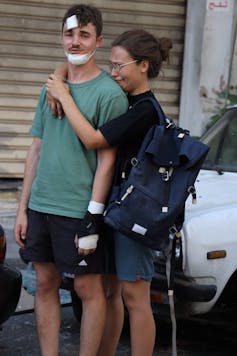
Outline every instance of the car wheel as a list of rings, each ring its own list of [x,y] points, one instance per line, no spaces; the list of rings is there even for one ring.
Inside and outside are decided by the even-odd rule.
[[[71,291],[71,296],[73,312],[75,317],[79,323],[81,322],[82,312],[82,304],[81,300],[77,295],[75,291]]]

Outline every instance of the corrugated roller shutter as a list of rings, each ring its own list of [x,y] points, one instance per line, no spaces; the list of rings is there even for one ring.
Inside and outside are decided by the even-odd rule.
[[[0,177],[22,177],[23,175],[26,152],[31,142],[28,132],[34,113],[41,85],[46,81],[49,73],[53,71],[56,66],[64,60],[64,56],[60,43],[61,19],[68,7],[76,1],[57,0],[0,0],[0,148]],[[103,48],[99,49],[97,54],[98,62],[102,68],[108,69],[107,65],[111,41],[117,35],[125,30],[140,27],[152,32],[155,36],[160,37],[166,36],[172,38],[174,45],[169,66],[164,66],[163,75],[159,80],[154,80],[152,86],[167,114],[175,118],[178,118],[184,34],[186,5],[186,0],[133,0],[129,1],[125,0],[114,1],[94,0],[86,1],[82,3],[94,4],[102,10],[104,22],[104,41]]]

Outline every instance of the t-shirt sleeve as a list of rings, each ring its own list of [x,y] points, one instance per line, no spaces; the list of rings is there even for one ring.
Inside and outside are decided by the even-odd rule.
[[[43,114],[42,109],[43,111],[43,104],[44,98],[46,94],[45,89],[45,87],[43,87],[41,91],[37,105],[36,111],[34,117],[32,124],[32,125],[29,130],[29,132],[31,135],[35,137],[42,138],[43,134]]]
[[[117,93],[107,97],[106,102],[103,103],[100,108],[100,114],[98,118],[97,124],[97,128],[108,122],[114,118],[119,116],[125,112],[127,111],[128,105],[128,101],[126,96],[122,91],[121,93],[117,91]]]
[[[135,137],[143,135],[150,127],[158,121],[156,110],[150,102],[145,101],[136,105],[125,113],[110,121],[99,128],[101,132],[106,139],[110,146],[116,146],[121,145],[129,140],[133,140]]]

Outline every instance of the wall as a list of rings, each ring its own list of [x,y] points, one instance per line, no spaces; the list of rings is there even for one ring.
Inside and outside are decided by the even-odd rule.
[[[180,111],[180,125],[184,126],[190,130],[192,135],[199,136],[203,133],[212,115],[218,112],[225,104],[225,99],[223,95],[227,87],[228,79],[231,66],[231,56],[232,52],[235,11],[235,7],[236,3],[232,0],[222,0],[218,1],[200,0],[199,1],[189,0],[187,8],[187,15],[185,41],[184,61]]]
[[[60,43],[61,19],[68,7],[76,1],[60,0],[0,0],[0,177],[23,177],[24,165],[26,153],[31,141],[28,131],[32,121],[41,85],[46,81],[48,76],[58,64],[65,60]],[[158,37],[164,36],[171,37],[174,45],[169,66],[164,65],[162,76],[157,80],[152,81],[152,88],[168,115],[177,119],[179,114],[180,85],[182,74],[182,64],[186,9],[186,0],[152,0],[148,1],[142,0],[85,0],[84,3],[90,3],[99,7],[103,13],[104,27],[104,41],[103,46],[96,54],[99,65],[104,69],[108,71],[108,60],[111,40],[124,30],[140,27],[144,28]]]

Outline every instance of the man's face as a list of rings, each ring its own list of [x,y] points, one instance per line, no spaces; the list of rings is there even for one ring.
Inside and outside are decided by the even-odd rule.
[[[81,27],[76,27],[68,30],[66,24],[64,26],[62,36],[62,44],[64,51],[73,54],[83,54],[92,52],[101,45],[102,41],[102,36],[96,37],[96,30],[93,24],[89,23],[85,26]]]

